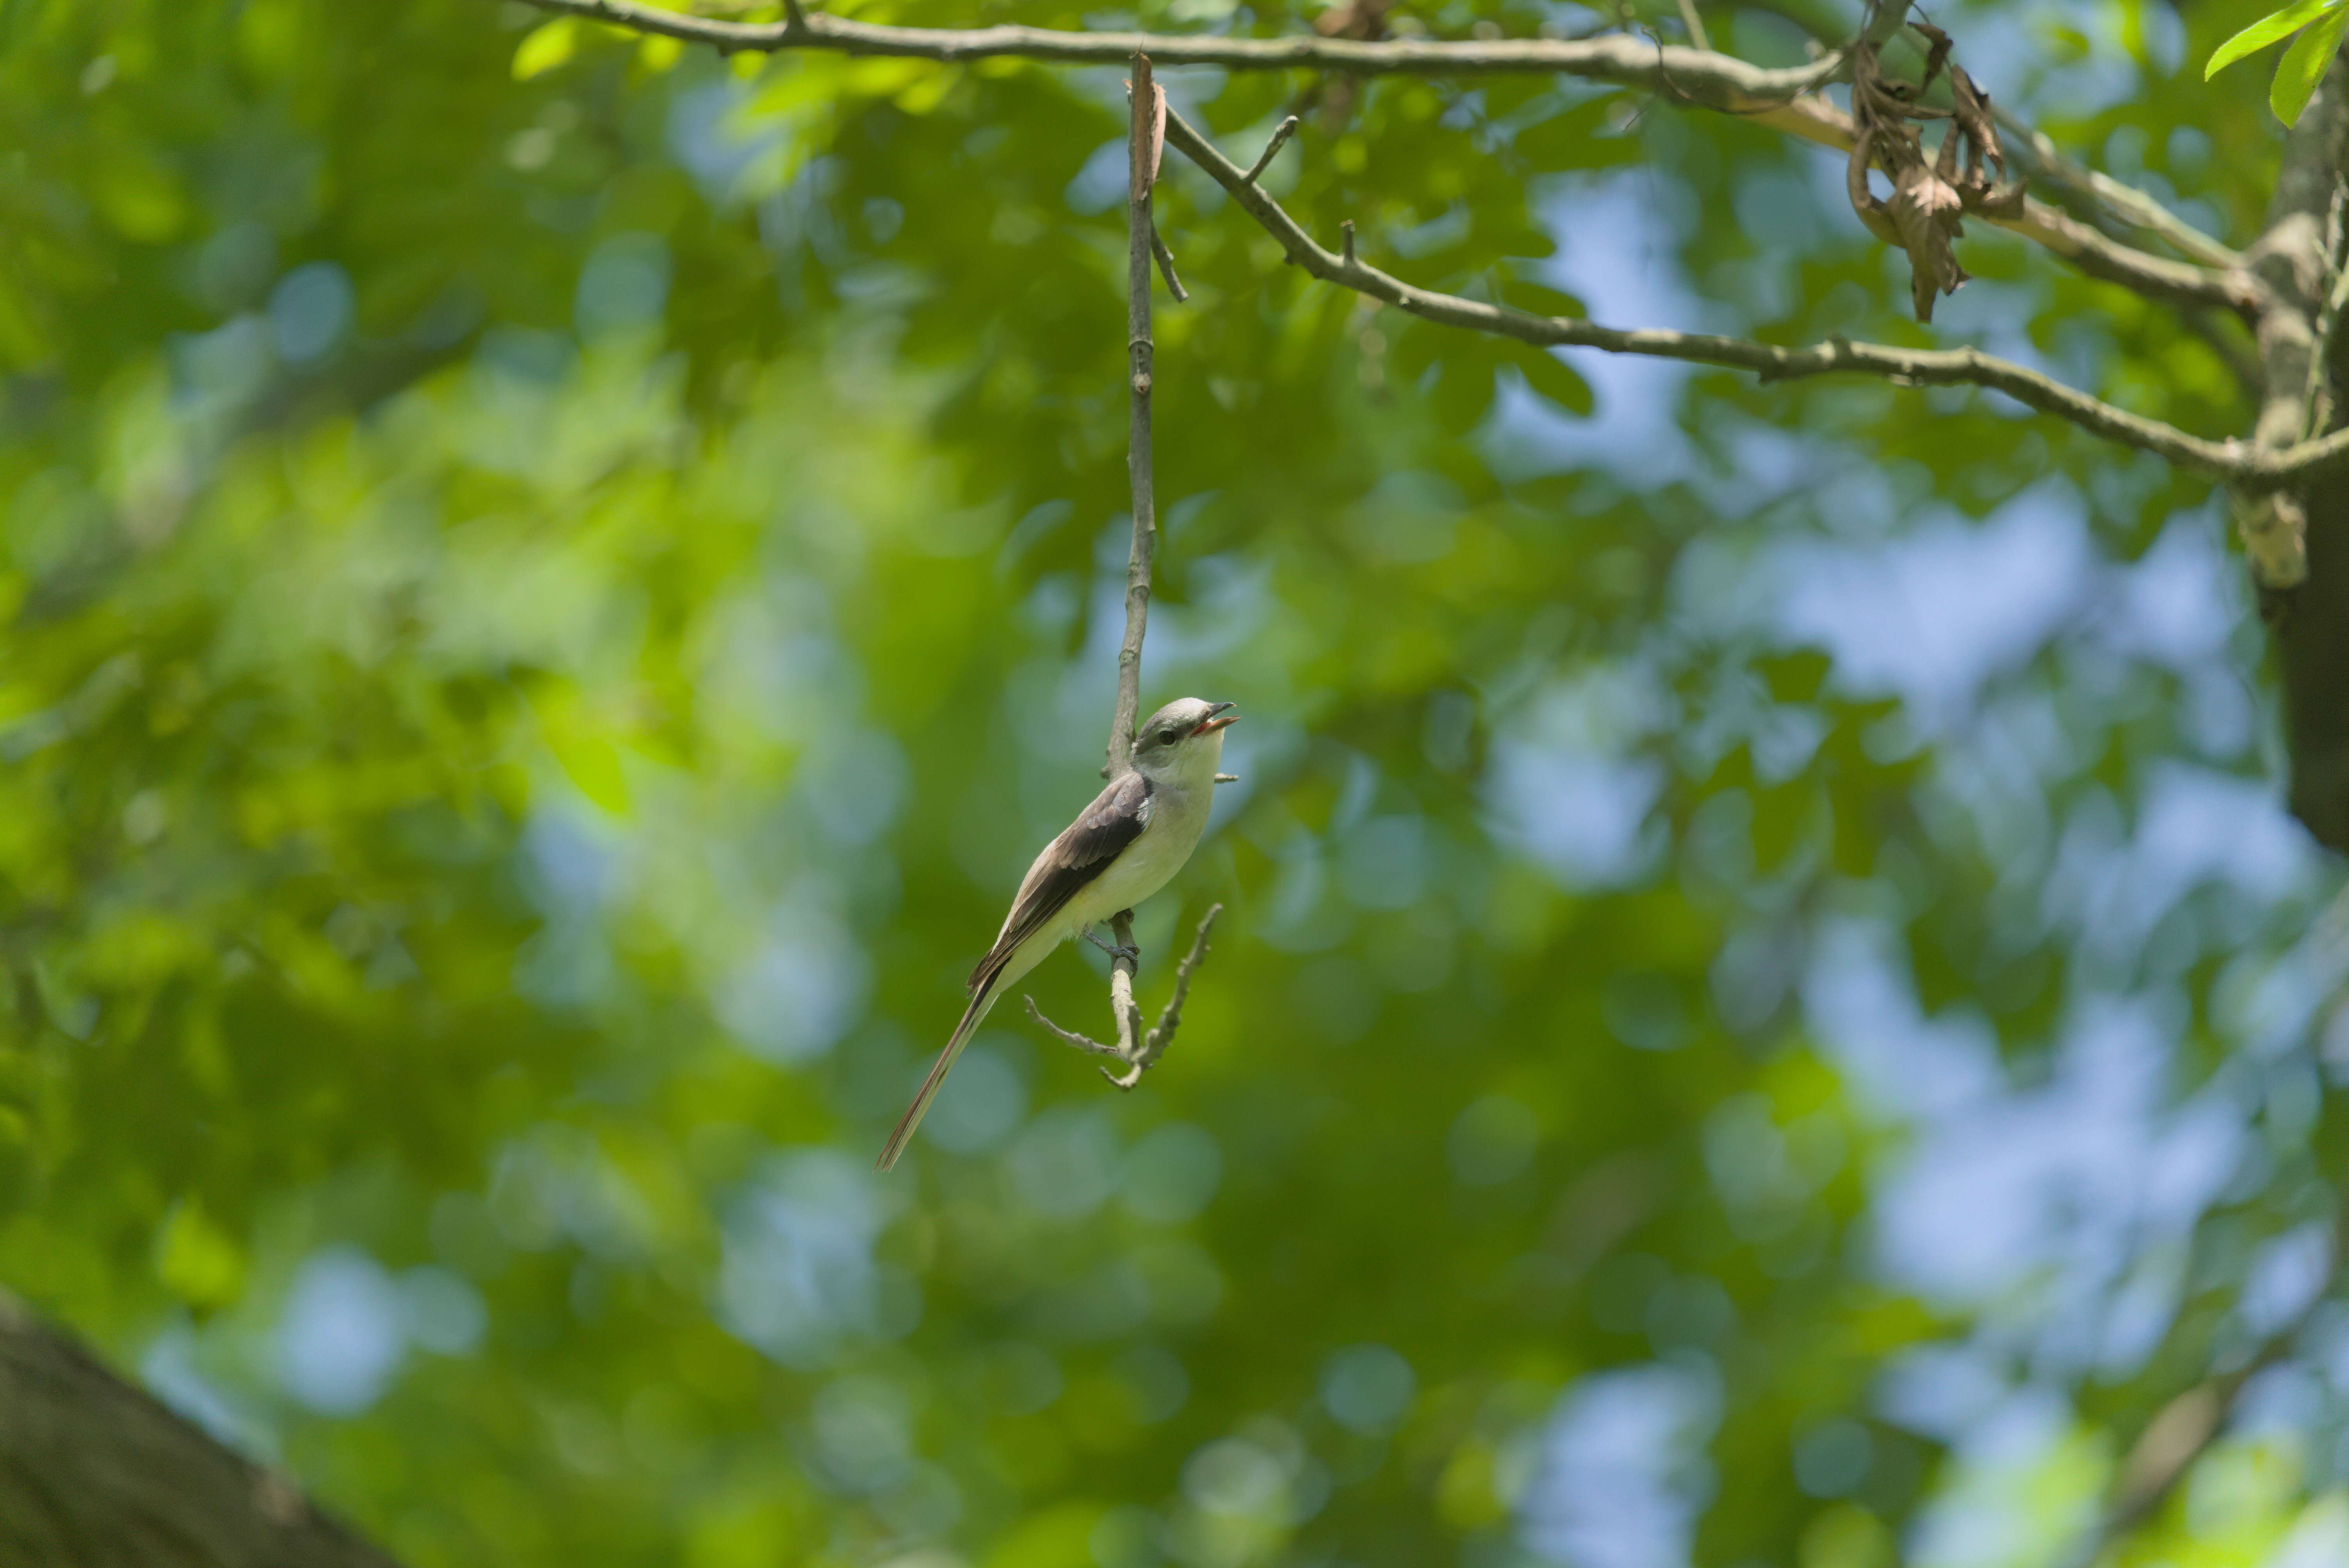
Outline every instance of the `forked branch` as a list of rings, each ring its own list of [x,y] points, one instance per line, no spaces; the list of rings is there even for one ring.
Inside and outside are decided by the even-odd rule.
[[[1211,905],[1197,926],[1193,944],[1178,965],[1173,991],[1156,1024],[1144,1032],[1141,1026],[1141,1011],[1133,995],[1131,966],[1123,954],[1113,963],[1111,985],[1112,1007],[1118,1032],[1117,1044],[1104,1044],[1060,1026],[1042,1014],[1031,995],[1024,998],[1029,1015],[1038,1024],[1074,1048],[1123,1063],[1122,1072],[1103,1066],[1102,1075],[1122,1089],[1131,1089],[1173,1041],[1195,973],[1208,950],[1210,933],[1224,906],[1219,903]],[[1131,951],[1130,912],[1123,912],[1113,919],[1112,928],[1122,947]]]

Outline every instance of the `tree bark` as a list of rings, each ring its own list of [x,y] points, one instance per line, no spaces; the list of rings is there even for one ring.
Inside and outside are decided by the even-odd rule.
[[[397,1568],[394,1561],[309,1502],[289,1478],[243,1459],[142,1390],[117,1377],[75,1339],[38,1321],[16,1300],[0,1292],[0,1568]]]
[[[2327,325],[2326,295],[2334,287],[2345,150],[2349,150],[2349,68],[2337,59],[2287,142],[2265,233],[2251,253],[2251,264],[2276,296],[2259,334],[2267,387],[2257,439],[2279,445],[2342,426],[2349,399],[2341,333],[2318,342]],[[2282,678],[2292,811],[2323,844],[2349,853],[2349,483],[2322,478],[2251,504],[2245,517],[2247,539],[2261,526],[2305,529],[2306,575],[2297,585],[2261,589],[2261,610],[2271,625]],[[2316,399],[2322,423],[2309,431],[2309,390],[2324,383],[2310,367],[2322,357],[2333,391]],[[2273,514],[2280,504],[2299,513]]]

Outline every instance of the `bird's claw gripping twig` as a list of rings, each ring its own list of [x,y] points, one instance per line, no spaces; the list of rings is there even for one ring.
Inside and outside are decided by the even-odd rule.
[[[1083,934],[1086,940],[1115,959],[1122,957],[1137,965],[1142,955],[1137,944],[1114,944],[1105,942],[1088,926]]]

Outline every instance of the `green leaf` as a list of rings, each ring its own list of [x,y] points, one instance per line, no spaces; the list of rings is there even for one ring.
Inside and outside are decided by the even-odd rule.
[[[518,46],[511,67],[514,80],[526,80],[563,65],[571,58],[576,47],[578,30],[575,19],[565,15],[549,22],[532,31]]]
[[[682,40],[664,35],[645,36],[637,46],[636,58],[641,67],[649,74],[664,74],[672,69],[683,57],[684,47]]]
[[[2336,0],[2298,0],[2252,23],[2221,44],[2206,63],[2205,80],[2209,79],[2220,69],[2302,29],[2336,4]]]
[[[2297,121],[2341,45],[2344,29],[2349,27],[2349,7],[2330,12],[2296,39],[2282,58],[2271,88],[2271,105],[2278,119],[2289,127]]]
[[[549,735],[549,748],[565,775],[585,798],[608,813],[623,818],[630,813],[630,796],[623,757],[617,746],[603,736],[574,732]]]
[[[1462,356],[1442,358],[1439,376],[1430,396],[1429,406],[1444,432],[1456,437],[1464,435],[1481,422],[1491,405],[1495,389],[1492,363],[1484,356]]]
[[[1579,297],[1542,284],[1513,281],[1506,284],[1504,291],[1505,302],[1515,308],[1540,315],[1581,318],[1588,315],[1587,305]]]
[[[1515,359],[1532,389],[1547,400],[1574,414],[1586,417],[1593,411],[1593,395],[1586,380],[1578,372],[1549,352],[1537,350]]]
[[[1640,162],[1642,144],[1637,137],[1623,134],[1611,117],[1619,109],[1617,99],[1600,97],[1536,121],[1518,130],[1512,142],[1512,154],[1527,168],[1545,170],[1616,167]]]
[[[203,1313],[233,1305],[243,1292],[245,1259],[233,1239],[211,1219],[196,1198],[191,1195],[175,1203],[160,1232],[156,1245],[156,1267],[162,1284],[177,1298]]]

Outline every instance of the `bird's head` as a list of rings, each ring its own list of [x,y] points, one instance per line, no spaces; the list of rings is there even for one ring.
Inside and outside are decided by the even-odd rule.
[[[1141,725],[1135,742],[1133,759],[1135,769],[1154,782],[1206,787],[1211,785],[1221,755],[1222,731],[1237,719],[1234,704],[1186,696],[1164,706]]]

